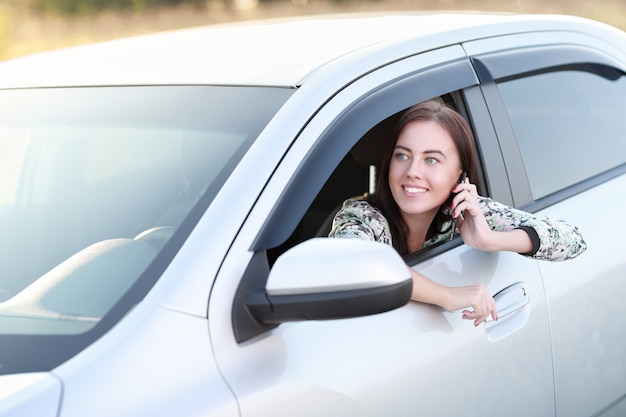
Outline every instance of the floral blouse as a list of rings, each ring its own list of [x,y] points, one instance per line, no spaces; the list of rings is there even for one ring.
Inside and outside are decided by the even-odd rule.
[[[586,251],[586,244],[578,229],[561,220],[556,220],[543,216],[537,216],[505,205],[485,197],[479,197],[479,203],[490,229],[497,231],[506,231],[518,228],[527,231],[533,242],[533,251],[523,255],[543,260],[560,261],[573,258]],[[387,220],[379,210],[367,201],[350,199],[345,201],[341,210],[335,215],[329,237],[352,238],[377,241],[388,244],[392,244],[392,238]],[[441,232],[425,242],[424,247],[430,246],[445,240],[449,240],[452,232],[450,222],[441,226]]]

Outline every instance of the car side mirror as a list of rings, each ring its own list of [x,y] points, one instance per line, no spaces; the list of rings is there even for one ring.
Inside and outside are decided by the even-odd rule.
[[[376,242],[353,239],[313,238],[292,248],[279,257],[269,273],[265,284],[252,288],[244,295],[239,297],[251,319],[259,325],[251,331],[237,321],[237,309],[234,310],[235,332],[238,341],[242,341],[284,322],[292,321],[341,319],[376,314],[403,306],[410,300],[412,281],[409,269],[401,257],[391,246]]]

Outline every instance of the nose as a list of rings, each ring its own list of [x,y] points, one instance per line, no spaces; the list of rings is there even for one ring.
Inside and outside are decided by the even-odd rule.
[[[422,165],[419,160],[415,159],[416,160],[412,160],[410,164],[408,165],[406,175],[410,178],[421,178]]]

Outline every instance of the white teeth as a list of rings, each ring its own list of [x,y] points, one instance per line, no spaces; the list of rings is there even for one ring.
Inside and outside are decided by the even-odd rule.
[[[426,190],[422,188],[410,187],[405,186],[404,188],[407,192],[412,193],[422,193],[426,192]]]

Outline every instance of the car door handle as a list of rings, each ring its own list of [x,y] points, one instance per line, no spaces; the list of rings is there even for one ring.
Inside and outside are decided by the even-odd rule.
[[[495,301],[499,318],[503,318],[520,309],[529,303],[530,297],[528,289],[526,284],[521,281],[503,289],[493,296]],[[486,321],[491,321],[493,320],[491,316],[489,316]]]

